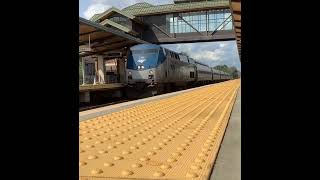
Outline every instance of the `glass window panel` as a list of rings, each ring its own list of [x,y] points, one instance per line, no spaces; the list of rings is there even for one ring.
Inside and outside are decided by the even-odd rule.
[[[186,27],[186,32],[191,32],[191,28],[188,24]]]
[[[209,19],[214,19],[214,15],[215,14],[211,13],[207,16],[209,16]]]
[[[231,21],[228,23],[227,24],[224,29],[227,30],[231,30],[232,28],[232,21]]]
[[[181,26],[183,26],[185,30],[185,23],[183,20],[181,23]]]
[[[225,19],[229,17],[231,14],[232,13],[225,13],[225,17],[224,15]]]
[[[204,14],[200,16],[201,21],[205,21],[206,19],[206,15]]]
[[[191,21],[190,25],[191,24],[194,28],[195,24],[195,21]]]
[[[194,29],[190,26],[189,25],[190,29],[190,32],[194,32]]]
[[[193,16],[193,18],[194,21],[197,20],[195,21],[199,20],[199,16],[197,15]]]
[[[191,24],[194,28],[198,28],[197,27],[196,21],[192,21],[192,24]]]
[[[218,13],[216,18],[219,19],[223,19],[224,18],[224,14],[222,13]]]
[[[201,32],[206,31],[206,24],[202,23],[200,27],[200,31],[203,31]]]
[[[214,31],[216,27],[216,24],[214,20],[209,20],[209,29],[210,31]]]
[[[222,24],[225,19],[217,19],[217,23],[218,25]]]

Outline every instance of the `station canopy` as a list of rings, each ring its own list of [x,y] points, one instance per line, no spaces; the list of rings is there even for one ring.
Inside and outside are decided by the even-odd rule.
[[[125,53],[126,49],[131,46],[136,44],[143,43],[148,43],[125,32],[107,27],[83,18],[79,17],[79,56],[81,57],[99,54],[102,54],[110,52],[118,52]]]
[[[237,44],[239,55],[241,58],[241,0],[231,0],[231,6],[233,18],[234,28],[236,36]]]

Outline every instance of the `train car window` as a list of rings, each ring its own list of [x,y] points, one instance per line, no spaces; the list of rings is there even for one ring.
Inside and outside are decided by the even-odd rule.
[[[132,53],[135,54],[147,54],[154,53],[158,53],[158,49],[148,49],[144,50],[132,50]]]
[[[190,72],[190,78],[194,78],[194,72]]]
[[[132,52],[132,54],[143,54],[143,50],[131,50]]]
[[[145,54],[150,53],[158,53],[158,50],[156,49],[148,49],[144,51]]]

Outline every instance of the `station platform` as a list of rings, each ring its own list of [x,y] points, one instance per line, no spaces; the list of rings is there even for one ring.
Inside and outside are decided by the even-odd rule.
[[[208,179],[212,176],[212,172],[218,175],[213,167],[218,168],[218,164],[214,165],[229,119],[237,94],[240,84],[240,80],[233,80],[178,92],[153,97],[154,99],[141,101],[137,103],[130,102],[122,107],[118,104],[112,108],[79,113],[80,120],[79,124],[80,128],[79,139],[80,137],[80,160],[79,165],[80,175],[80,179],[84,180],[103,179]],[[217,162],[218,163],[220,157],[220,153]]]
[[[212,176],[211,174],[210,180],[241,180],[241,88],[240,86],[238,93],[230,118],[220,149],[214,166]]]
[[[96,91],[108,90],[112,90],[119,89],[125,87],[125,84],[119,83],[112,83],[110,84],[98,84],[94,85],[92,84],[84,85],[80,85],[79,88],[79,92]]]

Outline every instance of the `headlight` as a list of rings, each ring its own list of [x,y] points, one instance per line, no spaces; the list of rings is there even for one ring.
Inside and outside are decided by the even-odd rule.
[[[141,66],[142,69],[144,69],[144,66]]]
[[[153,71],[151,70],[148,72],[151,74],[153,74]]]
[[[130,70],[128,73],[130,76],[132,74]]]

